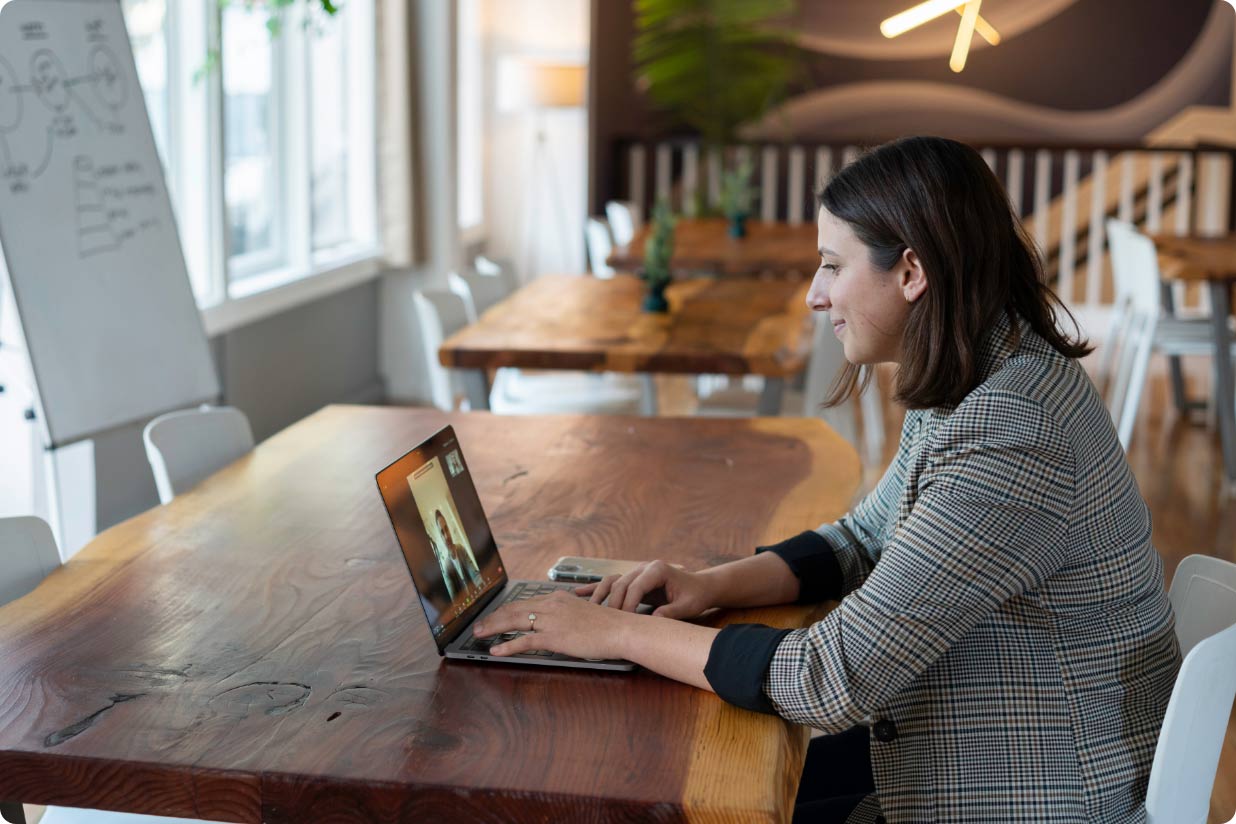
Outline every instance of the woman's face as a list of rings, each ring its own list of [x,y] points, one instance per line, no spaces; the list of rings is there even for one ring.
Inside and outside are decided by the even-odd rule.
[[[842,343],[846,359],[853,364],[870,364],[900,361],[900,343],[912,303],[922,292],[911,283],[918,261],[910,251],[889,272],[880,271],[871,264],[868,248],[857,237],[849,225],[821,207],[818,222],[818,243],[821,261],[807,296],[807,302],[812,311],[827,312],[835,334]]]

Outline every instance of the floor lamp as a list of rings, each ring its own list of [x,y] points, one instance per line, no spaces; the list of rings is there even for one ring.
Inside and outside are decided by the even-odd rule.
[[[535,239],[535,216],[541,188],[547,185],[556,229],[561,242],[571,236],[556,163],[550,153],[547,118],[551,110],[579,108],[585,103],[586,67],[581,64],[518,56],[502,62],[499,80],[499,105],[503,111],[532,113],[534,120],[534,144],[525,199],[523,270],[529,278],[537,275],[540,262],[539,247]]]

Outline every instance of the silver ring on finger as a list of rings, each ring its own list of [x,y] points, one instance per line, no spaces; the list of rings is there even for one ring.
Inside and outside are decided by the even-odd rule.
[[[534,613],[528,613],[528,619],[530,623],[530,627],[529,632],[535,632],[535,622],[538,616]]]

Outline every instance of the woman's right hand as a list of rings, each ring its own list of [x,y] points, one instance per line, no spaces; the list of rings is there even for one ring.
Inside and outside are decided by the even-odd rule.
[[[677,619],[694,618],[717,604],[710,585],[711,579],[701,572],[689,572],[681,567],[659,560],[644,563],[622,576],[608,576],[598,583],[577,587],[575,593],[581,597],[588,596],[593,603],[607,602],[608,606],[634,613],[641,602],[659,603],[652,615]]]

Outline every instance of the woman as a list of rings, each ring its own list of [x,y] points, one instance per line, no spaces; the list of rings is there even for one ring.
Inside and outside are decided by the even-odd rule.
[[[473,587],[480,588],[481,580],[479,570],[469,553],[455,541],[443,512],[435,509],[435,521],[437,529],[445,548],[439,555],[439,562],[443,569],[443,573],[452,601],[456,596],[457,591],[470,592]],[[458,586],[454,587],[451,582],[452,577],[458,580]]]
[[[1057,328],[1060,303],[1044,283],[1036,255],[997,180],[976,151],[940,138],[911,138],[881,146],[841,171],[818,196],[820,264],[807,298],[812,310],[826,312],[851,364],[839,381],[833,402],[857,389],[860,366],[896,362],[896,399],[908,409],[897,456],[876,489],[844,517],[727,565],[691,573],[658,561],[579,593],[591,599],[557,596],[501,609],[484,622],[484,634],[529,629],[528,612],[536,613],[535,633],[492,648],[496,655],[537,647],[585,657],[623,657],[753,710],[770,712],[835,735],[813,740],[798,800],[801,820],[919,822],[1140,822],[1151,759],[1180,658],[1148,515],[1102,402],[1077,360],[1089,347]],[[840,599],[825,619],[807,629],[788,631],[748,624],[716,629],[681,622],[714,606],[738,607]],[[669,602],[648,618],[631,612],[647,593],[662,587]],[[871,772],[849,769],[869,751]]]

